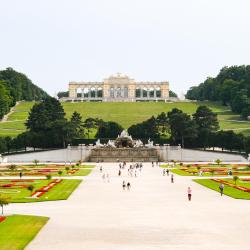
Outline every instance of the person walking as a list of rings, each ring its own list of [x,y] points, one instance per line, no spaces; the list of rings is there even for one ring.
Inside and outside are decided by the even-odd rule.
[[[106,178],[105,172],[102,176],[103,182],[105,182],[105,176]]]
[[[190,187],[188,187],[188,192],[187,190],[188,196],[188,200],[191,201],[192,193],[192,191]]]
[[[167,176],[169,176],[169,169],[166,170]]]
[[[125,179],[122,184],[122,187],[124,191],[126,187],[126,184]]]
[[[167,170],[163,169],[163,176],[165,176],[166,171]]]
[[[100,169],[99,169],[102,174],[102,166],[100,166]]]
[[[171,183],[174,183],[174,176],[175,175],[171,174]]]
[[[121,170],[119,168],[118,175],[119,176],[121,176]]]
[[[106,175],[107,182],[109,183],[110,182],[110,178],[108,172]]]
[[[221,197],[223,195],[224,189],[224,184],[222,183],[221,182],[219,186]]]
[[[131,187],[130,182],[128,182],[127,185],[127,190],[129,191]]]

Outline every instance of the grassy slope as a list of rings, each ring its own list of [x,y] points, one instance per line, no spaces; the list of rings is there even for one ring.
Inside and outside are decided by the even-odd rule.
[[[178,108],[190,114],[194,113],[198,105],[206,105],[212,109],[213,111],[218,113],[218,117],[222,129],[235,129],[236,132],[242,132],[250,135],[250,122],[243,121],[239,121],[240,116],[231,112],[228,107],[209,102],[186,102],[166,103],[162,102],[154,103],[156,102],[118,103],[103,103],[95,102],[71,103],[62,103],[68,119],[74,111],[80,112],[84,119],[88,117],[97,117],[107,121],[115,121],[121,124],[124,128],[128,128],[129,126],[143,121],[147,119],[151,116],[160,114],[162,112],[167,112],[174,108]],[[27,118],[28,113],[34,102],[22,102],[15,108],[15,112],[8,117],[8,122],[0,123],[0,135],[6,135],[15,136],[25,130],[24,123]]]
[[[63,180],[62,182],[55,186],[49,191],[38,199],[25,198],[30,196],[30,191],[29,191],[25,188],[19,188],[20,192],[18,193],[12,194],[6,193],[5,195],[10,197],[11,198],[11,202],[15,203],[28,202],[52,201],[55,200],[64,200],[68,198],[71,194],[78,186],[81,182],[81,180]],[[32,183],[28,183],[34,185],[35,187],[34,191],[46,185],[50,182],[46,180],[34,180],[36,181]],[[10,190],[11,191],[15,189],[11,189],[5,188],[1,188],[0,190],[6,191]]]
[[[244,192],[240,190],[235,189],[226,185],[224,187],[224,194],[229,196],[233,198],[240,199],[250,199],[250,193]],[[197,180],[193,180],[193,181],[202,185],[218,192],[219,192],[219,183],[216,182],[211,180],[205,179],[195,179]],[[247,186],[248,188],[250,184],[244,184],[238,183],[238,185]]]
[[[46,223],[49,219],[47,217],[19,215],[13,215],[8,217],[6,217],[8,218],[4,221],[0,223],[0,249],[3,250],[17,250],[24,249],[27,244],[33,239],[40,230]]]

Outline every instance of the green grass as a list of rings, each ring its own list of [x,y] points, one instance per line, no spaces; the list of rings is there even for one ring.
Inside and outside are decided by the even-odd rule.
[[[24,249],[30,241],[32,241],[37,234],[41,229],[47,222],[49,218],[45,217],[38,216],[18,215],[11,215],[13,216],[8,216],[4,221],[0,223],[0,249],[3,250],[17,250]]]
[[[73,174],[67,174],[67,171],[65,170],[60,170],[63,172],[61,176],[86,176],[93,170],[89,169],[79,169],[78,171]],[[52,176],[59,176],[59,174],[57,173],[52,173]]]
[[[188,173],[185,171],[178,169],[174,169],[170,170],[172,173],[177,174],[183,176],[194,176],[192,174]]]
[[[123,102],[118,103],[100,102],[75,102],[77,103],[64,102],[62,104],[66,113],[67,118],[70,118],[73,112],[76,111],[80,113],[85,120],[87,117],[100,118],[106,121],[114,121],[119,123],[125,128],[129,127],[133,124],[139,123],[149,118],[153,115],[157,115],[163,112],[168,112],[174,108],[178,108],[189,114],[194,113],[199,105],[206,105],[218,114],[218,118],[222,129],[233,129],[237,133],[241,132],[245,134],[250,134],[250,122],[244,121],[240,121],[240,116],[230,111],[230,108],[216,103],[208,102],[177,102],[173,103],[157,102],[133,102],[129,103]],[[13,123],[0,125],[0,135],[6,136],[8,135],[15,136],[22,132],[25,128],[24,123],[28,116],[30,109],[34,104],[34,102],[22,102],[15,108],[15,112],[9,116],[8,121],[12,121]],[[93,138],[95,131],[90,136]],[[16,129],[14,131],[10,129]],[[15,121],[17,121],[15,126]],[[21,129],[23,130],[16,130]]]
[[[5,169],[1,169],[0,172],[0,176],[19,176],[19,173],[22,172],[23,174],[23,176],[44,176],[48,174],[52,175],[50,176],[85,176],[89,174],[92,170],[92,168],[90,169],[84,168],[80,168],[79,170],[72,174],[73,173],[66,173],[68,172],[64,169],[66,168],[58,168],[58,171],[54,172],[39,172],[40,169],[39,169],[35,167],[30,167],[24,167],[20,169],[20,168],[13,170]],[[57,173],[62,170],[62,174],[60,175]],[[46,166],[44,169],[46,170]],[[73,168],[72,170],[74,170]]]
[[[250,193],[245,192],[228,186],[226,185],[224,185],[224,194],[233,198],[238,199],[250,199]],[[219,192],[219,183],[216,182],[212,180],[204,179],[197,179],[193,181],[208,188],[216,191]],[[239,181],[238,180],[238,185],[248,187],[250,187],[250,183],[246,184]]]
[[[21,191],[18,193],[3,193],[3,195],[10,197],[12,203],[17,203],[36,202],[45,201],[62,200],[66,200],[71,194],[78,186],[81,182],[81,180],[62,180],[62,182],[61,182],[48,191],[48,192],[37,199],[27,198],[31,196],[31,192],[25,188],[11,187],[13,188],[4,188],[0,187],[0,191],[4,191],[6,192],[16,190]],[[34,186],[35,188],[33,192],[38,189],[42,187],[47,185],[50,181],[46,180],[34,180],[34,182],[26,182],[26,184],[30,184]],[[6,182],[1,182],[1,184],[7,183],[11,182],[6,180]]]

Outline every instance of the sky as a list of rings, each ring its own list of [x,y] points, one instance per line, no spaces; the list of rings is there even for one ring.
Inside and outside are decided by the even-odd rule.
[[[209,76],[216,76],[222,67],[236,65],[249,64],[250,56],[250,0],[66,0],[0,0],[0,69],[11,67],[27,75],[34,83],[54,96],[56,92],[67,90],[69,81],[101,81],[113,74],[119,72],[126,74],[137,81],[169,81],[170,89],[180,94],[185,93],[191,86],[200,84]]]

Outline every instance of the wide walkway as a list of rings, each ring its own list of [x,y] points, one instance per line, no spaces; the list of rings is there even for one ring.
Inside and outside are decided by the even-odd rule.
[[[249,248],[250,224],[250,201],[232,199],[226,196],[220,197],[218,193],[205,188],[191,181],[190,177],[175,176],[175,184],[170,183],[170,177],[162,176],[162,168],[153,167],[149,163],[144,165],[141,176],[135,178],[127,177],[127,170],[125,170],[122,177],[117,177],[118,169],[117,164],[103,164],[105,173],[110,173],[110,183],[104,183],[97,167],[90,176],[84,178],[85,180],[67,201],[47,202],[31,204],[13,204],[6,207],[6,211],[21,214],[31,214],[49,216],[49,221],[27,248],[36,250],[43,249],[61,250],[65,249],[108,250],[139,250],[156,249],[173,250],[177,249],[194,250],[212,250],[221,249],[232,250]],[[130,191],[122,191],[122,180],[130,181],[132,186]],[[188,203],[186,191],[189,185],[193,191],[193,200]]]

